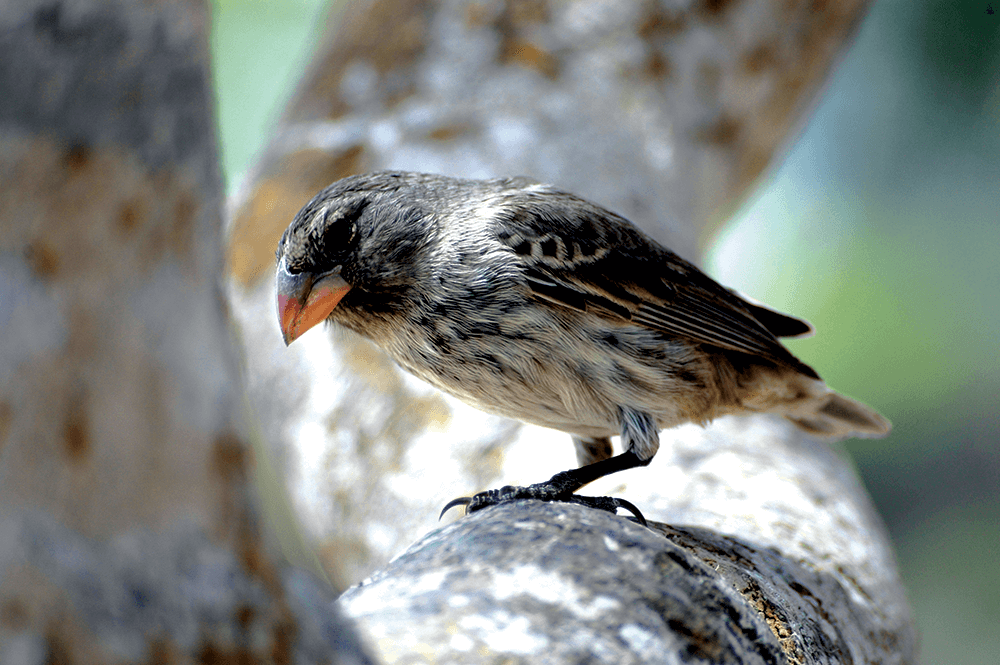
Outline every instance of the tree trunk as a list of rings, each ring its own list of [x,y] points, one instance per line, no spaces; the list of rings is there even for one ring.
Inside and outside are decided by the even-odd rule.
[[[0,659],[3,663],[250,660],[285,662],[368,662],[329,602],[332,592],[303,572],[280,568],[266,547],[258,524],[253,486],[254,460],[242,423],[242,390],[221,283],[221,192],[207,51],[207,11],[193,2],[99,2],[95,0],[25,0],[0,7],[0,339]]]

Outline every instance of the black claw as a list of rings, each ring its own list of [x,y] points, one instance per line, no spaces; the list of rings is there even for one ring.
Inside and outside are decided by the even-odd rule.
[[[461,505],[466,506],[466,515],[468,512],[468,506],[472,503],[473,499],[472,497],[460,497],[448,502],[439,515],[439,520],[443,518],[444,514],[453,507]]]
[[[630,502],[624,499],[616,498],[615,500],[619,507],[623,508],[632,513],[638,522],[640,524],[645,527],[649,527],[646,520],[638,508]]]
[[[450,501],[441,512],[439,520],[450,508],[461,505],[466,507],[466,515],[486,507],[523,499],[532,499],[544,501],[560,501],[579,504],[617,515],[617,508],[623,508],[631,513],[639,524],[648,526],[644,517],[635,505],[626,500],[610,497],[592,497],[575,495],[577,490],[596,479],[615,472],[647,464],[648,460],[640,460],[634,452],[627,451],[620,455],[602,460],[580,468],[556,474],[547,481],[524,487],[507,486],[478,493],[470,497],[463,497]]]
[[[537,486],[527,487],[516,487],[506,486],[498,490],[490,490],[478,493],[471,497],[459,497],[449,502],[440,513],[439,520],[451,508],[462,505],[466,507],[466,515],[487,507],[522,499],[532,499],[546,501],[561,501],[581,505],[615,514],[618,508],[622,508],[630,512],[638,523],[645,527],[649,525],[639,509],[629,501],[620,498],[583,496],[572,494],[557,495],[539,492]]]
[[[648,526],[644,517],[635,505],[628,501],[623,499],[611,497],[599,497],[572,495],[564,500],[565,501],[616,514],[618,508],[622,508],[632,513],[638,523],[644,526]]]

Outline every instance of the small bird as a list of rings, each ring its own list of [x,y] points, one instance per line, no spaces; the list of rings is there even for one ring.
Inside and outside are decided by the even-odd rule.
[[[372,340],[402,367],[440,389],[484,411],[572,434],[580,466],[528,487],[507,487],[457,499],[444,508],[465,504],[467,512],[521,497],[575,502],[612,512],[624,507],[645,523],[639,509],[621,498],[576,496],[582,486],[610,473],[649,464],[659,447],[659,431],[689,422],[704,424],[725,414],[778,413],[808,433],[826,437],[884,436],[891,424],[867,406],[831,391],[811,367],[796,359],[777,339],[812,332],[808,323],[745,300],[652,239],[623,217],[574,195],[525,178],[467,180],[422,173],[380,172],[343,178],[320,192],[297,214],[278,243],[276,272],[278,316],[286,345],[323,320],[333,322]],[[613,456],[610,436],[620,435],[623,452]]]

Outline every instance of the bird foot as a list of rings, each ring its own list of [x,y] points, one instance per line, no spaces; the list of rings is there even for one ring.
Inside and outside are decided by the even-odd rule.
[[[449,502],[441,512],[439,519],[452,507],[464,505],[466,509],[466,514],[478,511],[486,507],[523,499],[533,499],[543,501],[558,501],[582,505],[615,514],[618,508],[622,508],[632,513],[641,525],[646,526],[647,522],[637,507],[627,500],[611,497],[579,496],[553,485],[551,481],[527,486],[508,486],[478,493],[470,497],[460,497]]]

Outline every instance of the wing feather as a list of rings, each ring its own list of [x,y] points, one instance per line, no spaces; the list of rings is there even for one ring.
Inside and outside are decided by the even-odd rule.
[[[574,196],[553,190],[531,189],[530,204],[524,201],[525,190],[510,198],[510,215],[498,220],[498,238],[516,252],[529,287],[537,298],[614,320],[628,321],[668,335],[722,348],[755,355],[795,367],[811,376],[816,374],[790,354],[777,340],[776,334],[801,334],[810,330],[807,323],[747,301],[712,280],[694,266],[652,240],[625,219]],[[759,313],[767,326],[753,314]]]

